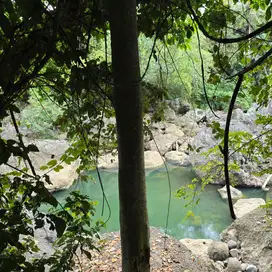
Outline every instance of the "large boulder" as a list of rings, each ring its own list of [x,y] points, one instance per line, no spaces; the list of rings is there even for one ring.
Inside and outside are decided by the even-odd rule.
[[[265,201],[261,198],[250,198],[248,199],[239,199],[234,205],[234,210],[237,218],[241,218],[242,217],[246,214],[252,211],[260,206],[265,204]]]
[[[228,261],[227,272],[240,272],[241,270],[241,263],[236,257],[232,257],[228,259]]]
[[[29,156],[34,167],[36,171],[37,175],[41,176],[47,174],[50,178],[51,184],[45,183],[45,186],[51,191],[55,191],[59,190],[68,189],[78,177],[76,170],[79,165],[79,161],[75,161],[70,164],[67,164],[63,162],[60,162],[60,158],[69,147],[69,143],[64,140],[36,140],[30,141],[26,139],[24,142],[26,146],[29,144],[34,144],[39,150],[39,152],[30,152]],[[45,166],[50,160],[57,160],[63,168],[59,172],[44,170],[45,171],[40,170],[40,166]],[[16,167],[18,166],[18,159],[12,156],[9,160],[9,164]],[[2,173],[10,172],[10,169],[6,166],[1,165],[0,169]]]
[[[175,98],[177,99],[171,100],[166,101],[170,108],[174,110],[176,114],[184,115],[185,114],[189,111],[191,107],[190,104],[189,104],[185,102],[180,101],[180,98]]]
[[[169,127],[164,127],[164,132],[160,134],[154,135],[153,133],[154,139],[155,140],[151,140],[146,146],[146,150],[148,146],[148,148],[149,150],[154,151],[158,151],[163,155],[167,152],[171,150],[173,144],[183,137],[184,133],[174,125],[173,125]]]
[[[233,239],[237,241],[241,245],[240,254],[242,262],[245,263],[251,264],[252,268],[253,269],[253,266],[258,267],[259,272],[272,272],[272,237],[271,226],[267,217],[266,210],[261,208],[258,208],[246,214],[242,217],[237,219],[225,230],[221,234],[221,239],[226,242]],[[245,270],[248,271],[255,271],[257,270]],[[270,214],[272,212],[270,209]]]
[[[155,151],[145,151],[144,153],[145,163],[145,167],[146,169],[155,168],[161,167],[164,163],[164,159],[163,158],[160,154],[159,152]]]
[[[183,152],[175,151],[170,151],[165,154],[165,159],[168,163],[179,166],[190,166],[191,164],[188,158],[188,155]]]
[[[239,190],[231,186],[230,187],[231,195],[232,199],[236,200],[241,198],[243,197],[243,193]],[[222,199],[228,199],[227,192],[227,188],[226,186],[222,187],[224,188],[218,189],[218,191]]]
[[[180,240],[180,242],[188,248],[192,253],[198,257],[202,257],[209,258],[208,253],[208,248],[213,241],[214,240],[208,239],[195,239],[185,238]]]
[[[229,249],[227,244],[223,242],[217,241],[213,241],[213,242],[209,244],[208,249],[208,254],[209,258],[215,261],[222,261],[226,260],[229,256]]]

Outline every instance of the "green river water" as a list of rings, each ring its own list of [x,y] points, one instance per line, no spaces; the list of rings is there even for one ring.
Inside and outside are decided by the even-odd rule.
[[[170,180],[172,193],[167,233],[179,239],[187,237],[194,238],[204,238],[219,239],[219,235],[224,229],[230,225],[232,221],[229,214],[227,201],[222,200],[217,190],[221,186],[211,185],[206,187],[206,191],[201,194],[200,201],[193,209],[184,207],[187,202],[182,199],[178,199],[173,196],[174,192],[183,185],[191,181],[195,176],[194,170],[187,168],[183,168],[169,167]],[[164,231],[166,225],[167,211],[169,196],[169,188],[167,176],[165,169],[157,169],[146,173],[147,192],[149,221],[150,225],[157,227]],[[110,205],[111,211],[111,216],[107,224],[105,231],[114,231],[119,230],[119,211],[117,177],[117,172],[112,172],[100,171],[106,196]],[[102,194],[100,186],[98,182],[91,181],[87,182],[76,181],[69,190],[61,191],[55,193],[56,198],[62,203],[71,190],[79,190],[84,194],[88,195],[93,200],[99,201],[97,208],[96,217],[105,221],[109,215],[109,211],[106,205],[103,216],[102,215]],[[252,189],[241,189],[246,198],[255,197],[261,197],[265,199],[265,193],[260,189]],[[186,214],[189,209],[193,210],[195,215],[194,219],[188,220],[184,220]],[[96,172],[90,174],[97,180]]]

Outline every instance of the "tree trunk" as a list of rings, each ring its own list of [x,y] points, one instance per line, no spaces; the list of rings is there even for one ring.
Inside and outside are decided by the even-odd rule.
[[[117,0],[115,1],[110,1],[110,26],[111,30],[112,62],[114,82],[114,103],[116,115],[118,138],[119,176],[120,227],[121,235],[122,257],[122,272],[129,272],[136,271],[143,272],[150,271],[150,265],[149,261],[150,255],[148,218],[147,211],[144,158],[143,133],[142,93],[140,89],[140,74],[138,50],[138,38],[136,14],[136,0]]]

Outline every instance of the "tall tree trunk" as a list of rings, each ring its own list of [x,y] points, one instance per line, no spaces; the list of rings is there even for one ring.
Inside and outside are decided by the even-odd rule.
[[[150,265],[149,261],[150,255],[148,218],[147,211],[146,192],[144,162],[143,133],[142,93],[140,87],[140,74],[138,50],[138,38],[136,14],[136,0],[117,0],[115,1],[110,1],[110,19],[113,73],[114,81],[114,100],[116,115],[118,138],[119,178],[120,225],[121,235],[122,257],[122,266],[123,272],[132,272],[136,271],[143,272],[150,271]]]

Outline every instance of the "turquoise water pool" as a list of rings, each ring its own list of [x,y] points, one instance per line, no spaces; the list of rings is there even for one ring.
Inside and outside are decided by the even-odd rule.
[[[191,181],[195,176],[195,172],[189,168],[183,168],[169,167],[170,182],[172,193],[169,219],[167,233],[179,239],[187,237],[194,238],[204,238],[219,239],[219,235],[224,229],[230,225],[232,221],[229,215],[228,205],[226,201],[222,200],[217,190],[221,186],[211,185],[207,186],[205,191],[201,195],[199,204],[194,207],[185,208],[186,201],[173,196],[174,192],[183,185]],[[165,230],[169,195],[169,187],[166,170],[164,168],[146,172],[147,193],[149,220],[150,225]],[[111,216],[107,224],[105,231],[114,231],[119,230],[119,210],[117,178],[117,172],[100,171],[106,196],[110,205],[111,211]],[[102,217],[102,192],[98,182],[93,182],[90,178],[89,182],[76,181],[69,190],[56,192],[55,195],[60,202],[63,202],[68,193],[73,190],[79,190],[93,199],[99,201],[97,208],[96,217],[105,221],[109,216],[109,210],[106,205]],[[242,189],[246,198],[253,197],[261,197],[265,199],[266,193],[259,189]],[[184,220],[188,210],[192,210],[195,214],[194,218],[190,219]],[[97,173],[89,173],[97,181]]]

